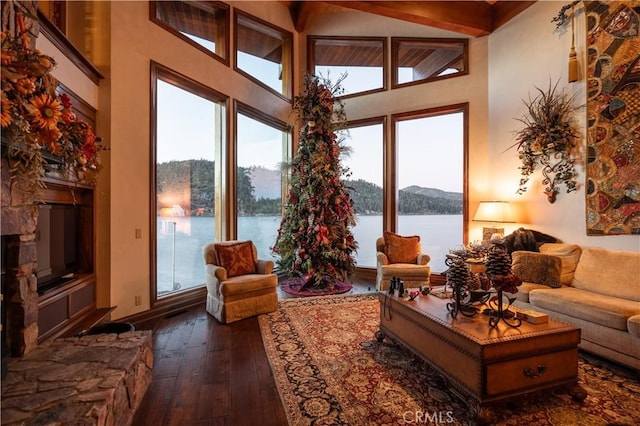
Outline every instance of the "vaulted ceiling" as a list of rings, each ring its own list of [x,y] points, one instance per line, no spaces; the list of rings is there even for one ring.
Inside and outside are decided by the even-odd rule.
[[[313,16],[346,9],[356,10],[456,32],[476,37],[487,35],[532,5],[536,1],[522,1],[478,0],[476,1],[282,1],[288,5],[296,30],[303,31],[309,19]]]

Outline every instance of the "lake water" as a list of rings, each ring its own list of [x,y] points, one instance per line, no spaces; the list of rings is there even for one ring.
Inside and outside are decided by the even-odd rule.
[[[214,217],[190,217],[162,218],[157,219],[157,285],[159,294],[201,285],[204,281],[204,265],[202,251],[204,245],[214,240]],[[444,259],[449,250],[460,248],[462,241],[462,215],[417,215],[413,216],[398,216],[398,233],[404,235],[420,235],[423,251],[431,256],[430,264],[433,272],[441,272],[445,270]],[[271,253],[271,247],[275,241],[280,223],[280,217],[270,216],[252,217],[238,217],[238,238],[242,240],[251,239],[257,247],[259,258],[276,260]],[[358,216],[357,226],[352,229],[355,238],[359,245],[357,256],[357,266],[376,268],[375,240],[382,235],[382,216]]]

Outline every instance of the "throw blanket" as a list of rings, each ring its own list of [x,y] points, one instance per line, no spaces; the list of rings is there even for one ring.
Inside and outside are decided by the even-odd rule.
[[[544,243],[552,243],[559,242],[559,240],[549,235],[533,230],[529,230],[522,228],[520,228],[505,238],[505,245],[509,254],[510,254],[514,251],[522,250],[527,251],[539,252],[539,247]]]

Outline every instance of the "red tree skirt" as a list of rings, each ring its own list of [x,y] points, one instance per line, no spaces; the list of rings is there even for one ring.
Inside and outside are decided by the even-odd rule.
[[[306,279],[302,277],[294,277],[286,280],[281,283],[282,290],[289,294],[302,297],[313,296],[317,296],[339,294],[346,293],[352,289],[352,284],[335,279],[331,279],[330,283],[324,288],[318,288],[308,287],[302,288],[306,282]]]

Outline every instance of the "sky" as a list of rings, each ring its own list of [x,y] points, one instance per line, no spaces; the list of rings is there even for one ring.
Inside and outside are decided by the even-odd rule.
[[[411,185],[436,188],[454,192],[462,192],[463,168],[463,121],[462,112],[433,117],[398,122],[396,132],[398,136],[398,187],[402,189]],[[158,82],[158,138],[157,161],[162,162],[174,160],[201,159],[214,160],[215,103],[163,82]],[[259,165],[276,170],[281,160],[281,132],[246,116],[238,115],[238,142],[240,149],[238,156],[238,165],[244,167]],[[352,179],[362,179],[382,186],[382,126],[352,128],[345,144],[352,146],[354,152],[343,161],[352,170]],[[347,92],[354,92],[369,84],[363,82],[366,71],[354,73],[351,69],[343,85],[350,85]],[[261,60],[257,60],[255,66],[272,77],[275,70],[262,67]],[[329,77],[340,75],[338,71],[332,70]],[[245,58],[245,63],[250,64],[251,58]],[[373,73],[371,79],[377,78]]]

